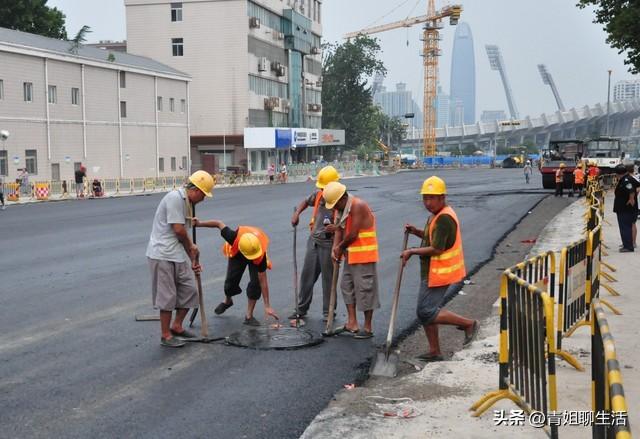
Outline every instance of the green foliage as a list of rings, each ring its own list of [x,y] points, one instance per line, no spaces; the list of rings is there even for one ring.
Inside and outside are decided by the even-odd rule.
[[[69,51],[72,53],[77,54],[79,48],[82,43],[86,42],[86,35],[92,32],[90,26],[84,25],[78,32],[74,38],[70,40],[71,44]]]
[[[0,2],[0,27],[23,31],[58,39],[67,39],[67,34],[65,28],[65,16],[59,9],[46,6],[47,0],[4,0]]]
[[[407,129],[400,118],[387,116],[377,107],[379,122],[378,121],[379,137],[383,143],[392,148],[398,148],[407,134]]]
[[[107,61],[111,62],[115,62],[116,60],[116,58],[113,52],[109,52],[109,54],[107,58]]]
[[[323,91],[322,96],[323,118],[323,125],[327,128],[346,129],[346,147],[357,147],[363,145],[367,151],[377,149],[375,141],[379,138],[379,132],[380,111],[373,105],[371,89],[367,80],[376,73],[386,73],[383,63],[376,58],[381,51],[377,40],[364,36],[359,36],[340,45],[334,44],[324,44],[323,49],[324,56],[323,65]]]
[[[629,66],[629,71],[634,74],[640,73],[640,3],[636,0],[632,1],[626,0],[579,0],[577,6],[581,8],[595,6],[595,16],[594,23],[603,25],[604,30],[608,33],[607,43],[614,48],[618,49],[620,53],[626,52],[625,64]]]

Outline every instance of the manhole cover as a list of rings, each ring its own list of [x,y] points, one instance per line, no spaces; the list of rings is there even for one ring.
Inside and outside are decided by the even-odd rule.
[[[308,330],[289,327],[283,327],[277,328],[262,326],[263,327],[249,328],[233,333],[227,337],[226,342],[231,345],[235,346],[261,350],[283,350],[298,349],[317,345],[323,341],[321,335]]]

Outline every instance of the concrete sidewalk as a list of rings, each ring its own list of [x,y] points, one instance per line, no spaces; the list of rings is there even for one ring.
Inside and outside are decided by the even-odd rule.
[[[396,438],[427,438],[462,437],[471,439],[492,438],[547,438],[544,430],[531,427],[526,420],[522,426],[496,425],[496,417],[504,410],[505,417],[519,408],[509,401],[502,400],[479,418],[472,417],[468,408],[484,394],[498,388],[498,369],[497,358],[499,326],[497,306],[495,315],[482,322],[481,336],[471,346],[458,352],[448,361],[427,364],[421,371],[393,379],[376,379],[360,388],[343,390],[337,394],[334,401],[314,419],[303,435],[303,439],[340,437],[369,439]],[[605,241],[609,248],[605,260],[616,268],[614,287],[622,296],[612,297],[602,287],[601,296],[623,311],[624,315],[616,315],[605,309],[620,363],[632,432],[635,426],[639,426],[640,388],[640,339],[637,335],[636,317],[640,314],[640,296],[637,285],[637,274],[640,270],[640,253],[618,253],[620,238],[615,217],[611,210],[613,198],[611,193],[606,201],[605,223],[603,229]],[[579,372],[563,361],[557,359],[558,411],[591,411],[591,351],[590,330],[583,326],[570,338],[563,339],[563,348],[577,358],[585,368],[585,372]],[[566,208],[546,226],[529,254],[535,254],[548,250],[558,250],[583,236],[585,202],[582,198]],[[394,411],[399,402],[380,398],[400,398],[408,395],[413,399],[404,406],[417,416],[406,419],[382,416],[385,412]],[[591,437],[591,427],[577,426],[561,426],[558,437],[581,439]],[[496,274],[495,291],[498,297],[498,278]]]

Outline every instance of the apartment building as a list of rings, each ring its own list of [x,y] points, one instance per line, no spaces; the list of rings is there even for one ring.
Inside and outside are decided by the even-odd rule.
[[[147,58],[82,46],[75,47],[72,43],[8,29],[0,28],[0,129],[10,132],[9,138],[0,144],[0,173],[10,180],[15,178],[21,169],[26,168],[32,180],[51,180],[70,179],[82,162],[87,168],[89,178],[123,178],[185,175],[189,170],[189,75]]]
[[[321,67],[322,0],[185,0],[178,2],[163,0],[125,0],[127,23],[127,49],[130,53],[150,57],[192,76],[190,121],[193,165],[213,171],[230,164],[246,167],[248,160],[243,144],[245,128],[260,127],[321,128]],[[264,161],[256,154],[258,170],[263,170],[271,158]],[[286,150],[286,159],[299,152]]]

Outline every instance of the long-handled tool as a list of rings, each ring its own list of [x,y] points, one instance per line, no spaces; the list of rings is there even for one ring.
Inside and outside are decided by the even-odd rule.
[[[335,308],[337,297],[337,286],[339,274],[340,266],[340,262],[333,259],[333,268],[332,283],[331,288],[329,310],[325,331],[321,334],[326,337],[336,335],[339,333],[333,326],[335,314]]]
[[[199,273],[195,275],[197,280],[199,291],[198,289],[199,301],[199,307],[203,308],[203,301],[202,297],[200,277]],[[198,313],[198,308],[194,308],[192,311],[189,322],[189,327],[193,327],[193,324]],[[192,231],[193,243],[196,244],[196,228],[194,224],[192,224]],[[195,205],[191,205],[192,211],[192,218],[196,218],[195,211]],[[206,315],[205,320],[206,322]]]
[[[370,370],[370,375],[376,376],[395,377],[397,373],[399,358],[397,354],[391,352],[391,347],[395,324],[399,299],[400,288],[402,279],[404,265],[401,258],[399,265],[393,300],[389,327],[385,347],[383,352],[378,352],[377,356]],[[402,250],[407,250],[409,232],[405,230]]]
[[[297,257],[297,224],[293,226],[293,260],[294,276],[293,281],[294,289],[295,311],[296,316],[295,319],[295,327],[298,328],[301,326],[301,322],[299,308],[299,299],[298,280]],[[294,205],[294,212],[296,211],[296,207]]]

